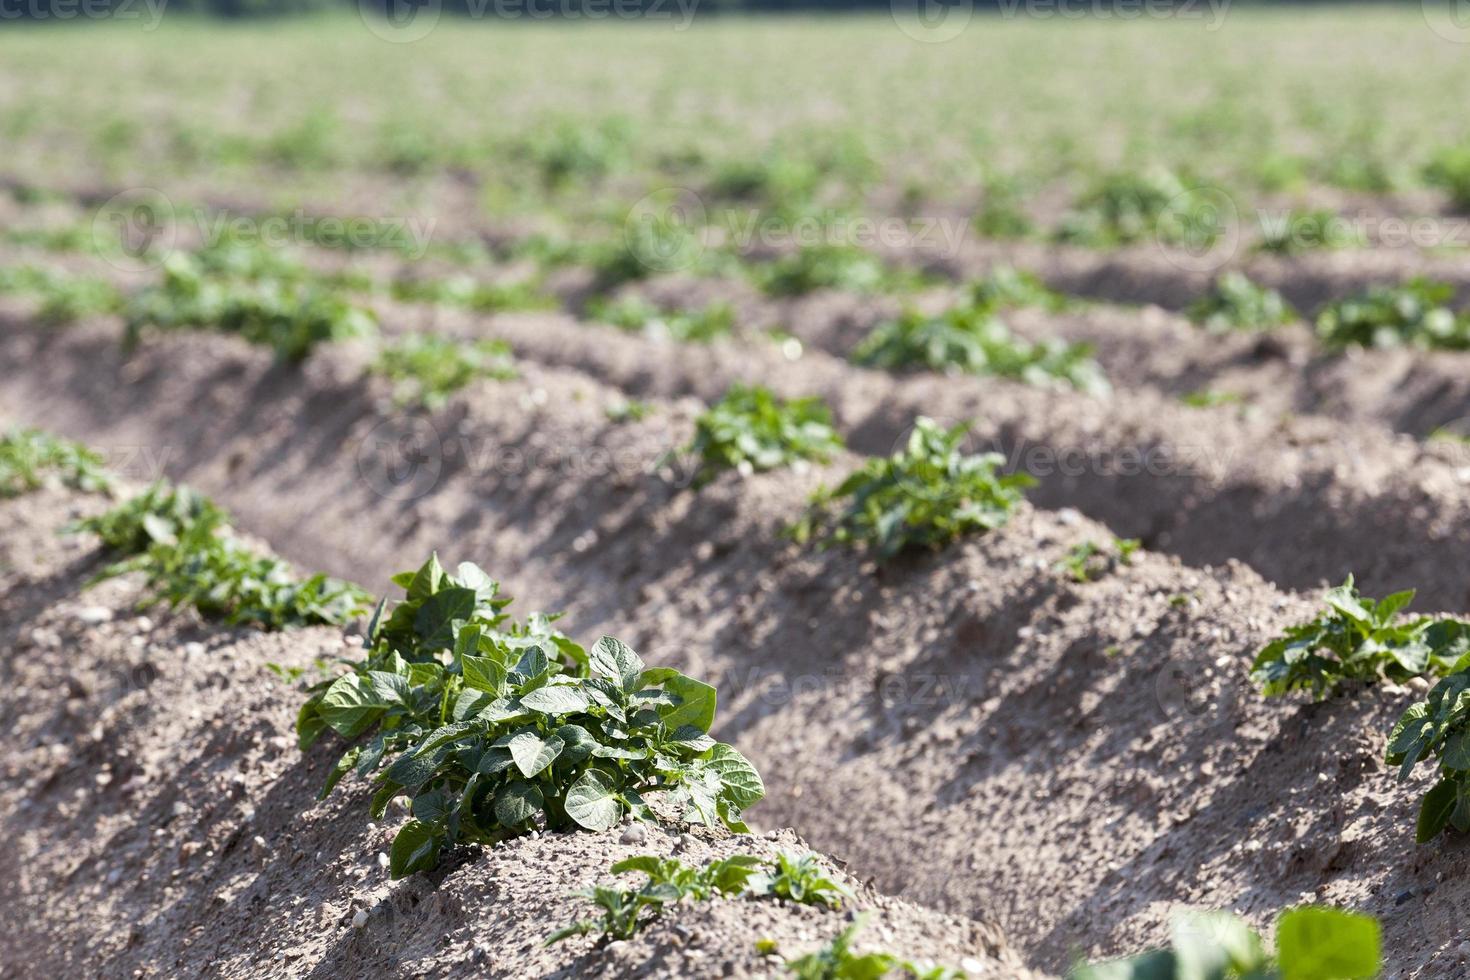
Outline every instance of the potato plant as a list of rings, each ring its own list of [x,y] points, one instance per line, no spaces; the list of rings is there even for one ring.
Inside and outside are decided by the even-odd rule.
[[[594,932],[615,939],[628,939],[671,906],[687,899],[700,902],[716,898],[768,898],[835,909],[852,896],[846,887],[828,876],[811,853],[799,857],[783,852],[769,862],[750,855],[738,854],[698,866],[689,865],[676,858],[641,855],[615,863],[609,870],[614,874],[642,872],[647,878],[638,888],[620,889],[600,885],[574,894],[601,909],[600,918],[578,920],[555,931],[547,940],[548,946],[571,937]]]
[[[1266,331],[1285,324],[1294,319],[1294,312],[1277,291],[1257,285],[1241,272],[1230,271],[1216,279],[1209,292],[1194,303],[1187,312],[1192,322],[1212,333],[1225,333],[1233,331]]]
[[[630,333],[640,333],[652,338],[694,343],[705,343],[732,335],[735,327],[734,310],[726,304],[711,304],[699,310],[666,311],[643,298],[632,296],[614,302],[596,301],[589,304],[587,312],[592,319],[609,324]]]
[[[1099,396],[1108,393],[1109,385],[1089,346],[1050,340],[1034,344],[1014,336],[1002,321],[995,316],[990,302],[964,304],[933,316],[907,310],[896,319],[879,324],[852,352],[852,361],[861,365],[892,370],[913,368],[1003,377],[1039,386],[1068,387]]]
[[[381,349],[372,370],[393,382],[395,399],[400,406],[417,405],[432,410],[442,407],[451,395],[478,380],[509,380],[518,376],[509,344],[496,338],[463,341],[437,334],[408,334],[389,343]]]
[[[867,921],[867,914],[858,916],[824,947],[806,955],[784,961],[786,972],[797,980],[880,980],[885,977],[907,977],[916,980],[961,980],[966,974],[951,967],[908,960],[884,951],[857,952],[853,945],[857,933]],[[767,947],[761,951],[775,952],[774,947]]]
[[[1058,227],[1057,237],[1064,241],[1096,247],[1113,247],[1152,240],[1166,244],[1208,248],[1223,231],[1214,203],[1209,195],[1189,185],[1178,175],[1162,168],[1152,168],[1139,171],[1122,171],[1103,176],[1077,201]]]
[[[1413,590],[1399,592],[1377,601],[1359,595],[1351,575],[1343,585],[1328,591],[1323,598],[1327,609],[1313,621],[1292,627],[1261,650],[1253,663],[1251,676],[1267,697],[1308,689],[1315,698],[1321,699],[1346,682],[1375,683],[1385,680],[1396,681],[1454,670],[1470,649],[1470,625],[1456,620],[1421,617],[1401,620],[1398,615],[1414,598]]]
[[[718,473],[733,469],[747,475],[810,460],[825,462],[842,449],[844,444],[832,425],[830,411],[815,397],[781,400],[765,387],[736,385],[695,420],[695,436],[683,450],[697,461],[695,486],[710,482]]]
[[[389,855],[394,879],[436,866],[443,849],[461,843],[488,843],[534,830],[609,830],[626,816],[651,819],[650,798],[684,822],[746,830],[740,814],[765,794],[760,778],[743,755],[707,735],[715,714],[715,689],[669,668],[648,668],[631,647],[605,636],[587,651],[554,631],[545,617],[509,626],[497,584],[474,565],[463,564],[450,576],[433,557],[421,569],[395,578],[407,594],[386,618],[374,617],[369,655],[350,672],[313,690],[297,721],[303,748],[328,729],[356,742],[340,757],[323,790],[324,796],[350,771],[375,783],[371,815],[380,820],[392,798],[408,795],[413,818],[398,830]]]
[[[318,343],[369,336],[376,332],[376,320],[370,311],[355,304],[338,288],[305,273],[298,266],[262,247],[233,242],[204,248],[195,253],[175,253],[165,260],[162,281],[134,296],[127,306],[127,342],[134,345],[146,330],[214,330],[237,334],[249,342],[271,347],[284,360],[301,361]]]
[[[999,474],[1004,458],[997,453],[966,455],[958,448],[969,427],[960,424],[947,430],[927,417],[919,417],[904,447],[885,458],[870,459],[834,489],[823,488],[814,495],[807,513],[790,531],[797,541],[818,540],[865,548],[883,562],[909,549],[937,549],[964,534],[985,532],[1003,526],[1023,499],[1023,490],[1035,482],[1028,474]]]
[[[15,428],[0,435],[0,498],[12,498],[43,487],[48,476],[55,476],[64,486],[87,492],[103,491],[111,487],[111,479],[103,468],[105,462],[101,456],[79,443],[56,437],[37,429]]]
[[[79,522],[72,530],[98,533],[107,549],[120,556],[95,576],[92,583],[134,572],[142,573],[149,595],[143,607],[162,602],[172,608],[191,607],[204,616],[231,625],[253,625],[272,630],[315,624],[341,625],[367,612],[368,594],[358,586],[320,574],[300,580],[281,559],[254,551],[235,535],[223,510],[188,489],[157,484],[103,514]]]
[[[1422,800],[1416,828],[1416,838],[1419,843],[1428,842],[1450,827],[1462,833],[1470,832],[1470,656],[1458,663],[1456,672],[1442,679],[1430,690],[1426,699],[1408,708],[1390,733],[1386,756],[1387,764],[1398,767],[1400,781],[1406,780],[1421,762],[1436,765],[1438,779]]]
[[[1458,314],[1449,306],[1455,291],[1453,286],[1417,278],[1401,285],[1371,287],[1361,294],[1331,304],[1320,313],[1317,320],[1317,335],[1331,347],[1357,346],[1385,348],[1406,346],[1430,349],[1470,350],[1470,319]]]

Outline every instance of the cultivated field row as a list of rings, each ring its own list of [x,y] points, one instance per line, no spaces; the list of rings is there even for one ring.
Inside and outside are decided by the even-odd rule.
[[[721,381],[718,347],[696,362],[619,345],[628,383],[610,365],[591,372],[527,361],[521,379],[473,386],[431,418],[393,413],[383,383],[365,385],[348,347],[293,368],[231,338],[188,333],[145,344],[125,362],[105,327],[51,335],[12,326],[5,363],[26,364],[33,380],[6,377],[4,413],[99,445],[167,451],[169,473],[204,488],[293,559],[382,588],[383,569],[408,567],[429,550],[479,561],[534,607],[569,610],[576,635],[613,632],[722,690],[720,737],[738,745],[765,774],[769,797],[750,817],[762,826],[795,824],[816,844],[872,874],[879,886],[944,910],[998,921],[1031,962],[1061,970],[1072,950],[1121,953],[1152,941],[1177,906],[1242,908],[1262,922],[1303,896],[1380,915],[1391,965],[1416,968],[1455,956],[1453,918],[1463,899],[1448,851],[1415,848],[1408,830],[1424,786],[1396,784],[1380,763],[1384,734],[1414,694],[1395,686],[1309,708],[1259,698],[1246,673],[1263,642],[1314,614],[1314,600],[1277,591],[1239,563],[1203,570],[1151,553],[1093,583],[1078,584],[1057,567],[1076,544],[1111,540],[1112,531],[1069,512],[1024,508],[1005,528],[875,573],[846,551],[812,552],[781,537],[818,481],[846,470],[849,458],[818,471],[721,478],[698,492],[679,487],[676,466],[650,474],[650,460],[687,439],[691,405],[657,399],[644,421],[611,423],[606,412],[637,392],[633,365]],[[884,375],[846,381],[848,399],[873,398],[868,414],[897,420],[908,408]],[[1057,395],[995,386],[1026,406],[1045,412]],[[1237,542],[1250,525],[1194,516]],[[551,344],[555,321],[526,321]]]

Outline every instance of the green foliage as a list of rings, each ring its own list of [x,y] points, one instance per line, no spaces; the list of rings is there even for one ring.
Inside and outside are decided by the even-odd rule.
[[[1432,840],[1449,826],[1462,833],[1470,832],[1470,656],[1456,665],[1456,671],[1438,682],[1430,691],[1425,701],[1414,704],[1406,710],[1390,734],[1386,756],[1387,764],[1399,767],[1399,781],[1406,780],[1420,762],[1437,762],[1438,780],[1423,799],[1416,827],[1416,838],[1421,844]]]
[[[1400,621],[1397,614],[1413,600],[1413,590],[1399,592],[1377,601],[1360,596],[1350,575],[1345,584],[1325,593],[1326,610],[1314,621],[1292,627],[1260,651],[1252,665],[1252,678],[1268,697],[1308,688],[1316,698],[1321,698],[1345,681],[1375,683],[1385,679],[1398,682],[1416,676],[1448,672],[1470,649],[1470,625],[1453,620],[1421,617]]]
[[[614,939],[629,939],[671,905],[687,899],[703,901],[716,897],[734,897],[746,892],[750,881],[762,864],[757,857],[738,854],[699,867],[688,865],[676,858],[662,858],[646,855],[636,856],[613,864],[610,870],[615,874],[642,872],[647,876],[643,886],[632,889],[618,889],[600,886],[578,892],[574,895],[588,900],[601,910],[601,918],[578,920],[552,933],[545,942],[550,945],[571,937],[595,932]]]
[[[791,529],[798,542],[823,535],[823,540],[871,549],[880,560],[888,560],[906,549],[939,548],[961,535],[992,530],[1005,524],[1034,480],[1026,474],[1001,475],[996,472],[1005,459],[999,454],[964,455],[958,448],[969,427],[962,424],[946,430],[929,418],[919,417],[904,447],[886,458],[869,460],[834,489],[818,490],[805,517]]]
[[[1057,233],[1060,240],[1098,247],[1111,247],[1152,240],[1167,244],[1204,248],[1212,244],[1223,231],[1222,218],[1211,195],[1189,186],[1178,176],[1166,170],[1151,168],[1140,172],[1126,171],[1105,176],[1077,201],[1072,209],[1062,220]]]
[[[475,381],[483,379],[508,380],[518,376],[509,344],[496,338],[464,341],[432,334],[408,334],[386,345],[380,352],[373,370],[394,382],[395,396],[400,405],[416,404],[432,410],[442,407],[451,395]]]
[[[370,597],[358,586],[319,574],[301,580],[280,559],[254,552],[233,533],[222,510],[186,488],[169,489],[157,483],[143,493],[98,516],[80,522],[75,528],[100,534],[108,548],[124,557],[100,571],[93,583],[132,572],[141,572],[151,594],[144,607],[163,601],[172,608],[186,606],[196,608],[201,615],[233,625],[250,624],[273,630],[305,625],[346,623],[364,613]]]
[[[653,412],[653,406],[647,402],[639,400],[621,400],[606,407],[605,414],[608,420],[613,423],[636,422],[641,421]]]
[[[352,303],[341,291],[308,274],[305,269],[256,243],[227,239],[191,254],[175,253],[165,261],[162,282],[139,293],[128,306],[127,340],[134,344],[145,329],[209,329],[238,334],[249,342],[272,347],[282,359],[303,360],[317,343],[369,336],[375,333],[375,319],[369,311]]]
[[[1288,211],[1273,215],[1262,213],[1259,220],[1261,237],[1257,246],[1260,251],[1290,256],[1317,249],[1336,249],[1366,246],[1367,242],[1361,231],[1333,210],[1319,208],[1304,212]]]
[[[974,228],[984,237],[998,239],[1018,239],[1027,237],[1034,231],[1034,225],[1024,208],[1024,198],[1020,187],[1015,180],[998,179],[987,182],[985,193],[974,220]]]
[[[555,301],[538,290],[533,283],[525,282],[501,284],[481,282],[467,275],[446,279],[401,278],[393,281],[389,290],[394,299],[405,302],[418,302],[459,307],[483,313],[540,310],[554,307]]]
[[[1141,542],[1135,539],[1115,538],[1110,545],[1100,545],[1090,540],[1085,541],[1071,548],[1065,558],[1057,566],[1057,570],[1066,572],[1075,582],[1084,583],[1095,580],[1114,571],[1119,567],[1131,565],[1135,554],[1141,547]]]
[[[884,952],[859,953],[852,948],[854,937],[866,921],[866,915],[860,915],[824,948],[796,959],[786,960],[785,967],[796,980],[878,980],[891,974],[912,977],[918,980],[957,980],[965,974],[948,967],[921,964]]]
[[[1201,389],[1196,391],[1187,393],[1181,396],[1181,402],[1187,406],[1195,408],[1209,408],[1232,404],[1243,405],[1248,401],[1243,394],[1236,392],[1224,392],[1211,389]]]
[[[839,882],[828,876],[816,856],[811,853],[796,855],[781,851],[774,860],[768,863],[765,870],[752,876],[749,883],[749,893],[756,896],[769,896],[801,904],[818,905],[831,909],[838,909],[853,897],[851,891]]]
[[[1259,287],[1241,272],[1231,271],[1216,279],[1209,293],[1189,307],[1188,316],[1196,324],[1213,333],[1223,333],[1236,330],[1255,331],[1268,330],[1289,322],[1296,316],[1277,290]]]
[[[48,474],[55,474],[64,486],[92,493],[111,487],[111,479],[103,469],[104,461],[102,457],[79,443],[56,437],[37,429],[13,428],[0,435],[0,498],[11,498],[42,487]]]
[[[1048,287],[1034,274],[1003,264],[991,268],[985,277],[975,282],[971,288],[971,299],[976,307],[994,310],[1029,307],[1036,307],[1051,311],[1063,310],[1068,304],[1067,298]]]
[[[1069,980],[1369,980],[1381,971],[1381,934],[1378,922],[1371,917],[1324,906],[1300,906],[1282,912],[1276,922],[1276,954],[1271,956],[1260,936],[1243,921],[1230,913],[1220,912],[1181,916],[1174,922],[1172,948],[1155,950],[1122,960],[1079,967],[1069,974]]]
[[[722,399],[696,418],[694,438],[683,450],[699,460],[694,484],[701,487],[720,472],[734,468],[744,474],[769,470],[806,460],[828,461],[844,444],[833,428],[829,409],[816,397],[781,400],[765,387],[732,385]]]
[[[646,795],[655,793],[686,822],[745,830],[740,813],[764,796],[764,787],[750,763],[734,749],[707,736],[717,703],[714,688],[667,668],[646,668],[636,653],[615,638],[604,637],[588,652],[553,629],[548,617],[533,616],[524,624],[509,626],[497,583],[468,563],[449,576],[432,557],[421,569],[394,578],[407,593],[386,619],[376,615],[368,655],[349,673],[314,690],[298,716],[298,738],[306,748],[328,727],[347,739],[369,738],[348,748],[333,769],[322,795],[350,771],[375,783],[372,817],[378,820],[395,795],[410,795],[413,818],[398,831],[389,858],[394,879],[433,867],[444,848],[460,843],[486,843],[533,830],[609,830],[626,815],[650,819]]]
[[[861,365],[887,369],[920,368],[1009,378],[1040,386],[1069,386],[1097,396],[1109,392],[1108,384],[1088,345],[1050,340],[1034,344],[1015,337],[986,302],[954,307],[934,317],[910,310],[893,320],[880,324],[853,350],[852,359]]]
[[[1427,183],[1445,190],[1450,196],[1453,206],[1462,211],[1470,208],[1470,145],[1462,144],[1441,149],[1434,154],[1424,170],[1424,177]]]
[[[802,296],[823,288],[856,292],[875,292],[903,285],[902,277],[886,268],[878,257],[858,246],[826,243],[801,247],[771,260],[749,266],[752,276],[763,292],[776,297]]]
[[[554,932],[547,940],[547,946],[573,936],[594,932],[616,939],[628,939],[670,906],[686,899],[702,902],[717,897],[766,897],[835,909],[852,896],[847,888],[826,875],[814,854],[797,857],[783,852],[770,862],[743,853],[695,867],[672,857],[638,856],[615,863],[610,869],[613,874],[641,872],[648,876],[640,888],[618,889],[600,886],[574,893],[601,909],[601,918],[578,920]]]
[[[735,321],[733,308],[725,304],[711,304],[700,310],[674,311],[668,312],[640,297],[630,296],[614,302],[598,301],[589,303],[587,312],[590,317],[628,332],[641,333],[653,338],[666,338],[681,342],[706,343],[729,335],[734,331]]]
[[[38,267],[24,267],[0,269],[0,293],[11,293],[35,297],[41,302],[36,316],[41,322],[54,325],[68,324],[87,317],[117,313],[125,303],[122,293],[108,281],[88,277],[59,275]]]
[[[1470,350],[1470,319],[1456,314],[1449,306],[1455,291],[1452,285],[1415,278],[1401,285],[1371,287],[1363,293],[1328,306],[1317,317],[1317,334],[1324,342],[1335,347],[1353,345],[1382,348],[1404,346],[1458,350]]]

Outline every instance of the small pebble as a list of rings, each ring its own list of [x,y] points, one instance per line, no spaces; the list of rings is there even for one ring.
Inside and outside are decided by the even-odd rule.
[[[352,921],[352,926],[357,929],[362,929],[366,925],[368,918],[368,912],[364,909],[359,909],[354,915]]]
[[[639,844],[643,843],[646,837],[646,832],[643,826],[635,823],[627,827],[624,831],[620,839],[620,843],[625,844]]]
[[[108,622],[113,619],[113,613],[111,609],[99,606],[81,608],[77,614],[77,619],[86,624],[95,625]]]
[[[377,855],[377,862],[381,869],[388,869],[390,866],[390,858],[386,853],[380,852]]]

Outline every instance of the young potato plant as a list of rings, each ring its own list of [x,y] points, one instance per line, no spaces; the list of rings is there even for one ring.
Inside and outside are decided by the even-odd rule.
[[[909,310],[896,319],[878,325],[851,353],[854,363],[889,370],[915,368],[1009,378],[1042,387],[1071,387],[1100,397],[1109,391],[1107,380],[1086,344],[1070,344],[1054,340],[1033,344],[1015,337],[987,303],[974,303],[949,309],[935,317]]]
[[[859,916],[836,936],[826,947],[798,958],[785,960],[785,969],[797,980],[880,980],[885,977],[909,977],[915,980],[960,980],[966,975],[955,968],[907,960],[886,952],[879,951],[860,953],[853,948],[854,937],[868,919],[866,914]],[[773,945],[762,944],[760,952],[775,952]]]
[[[1302,906],[1282,911],[1276,922],[1276,952],[1271,955],[1261,937],[1242,920],[1227,911],[1181,916],[1173,925],[1172,948],[1150,951],[1130,958],[1075,968],[1068,980],[1368,980],[1381,971],[1381,930],[1375,918],[1325,906]]]
[[[1055,312],[1066,308],[1069,304],[1068,298],[1046,286],[1037,275],[1004,264],[993,267],[986,276],[971,286],[972,303],[977,307],[998,310],[1033,307]]]
[[[746,475],[810,460],[825,462],[844,447],[841,439],[832,426],[830,411],[817,397],[780,400],[767,388],[733,385],[721,399],[696,419],[694,439],[682,450],[699,461],[694,486],[704,486],[719,473],[733,468]]]
[[[888,269],[878,257],[856,245],[818,244],[800,248],[768,261],[751,264],[748,268],[757,285],[768,295],[775,297],[790,297],[804,295],[820,289],[829,289],[856,292],[876,292],[898,288],[907,284],[903,276]]]
[[[1470,320],[1456,314],[1449,306],[1455,291],[1452,285],[1416,278],[1404,284],[1395,286],[1374,286],[1358,296],[1339,301],[1322,310],[1317,321],[1317,334],[1327,345],[1338,348],[1351,345],[1384,348],[1406,346],[1430,349],[1470,350]]]
[[[72,323],[88,317],[118,313],[125,303],[123,294],[109,282],[91,277],[59,275],[38,267],[25,266],[13,269],[0,269],[0,292],[35,297],[40,303],[36,316],[41,323],[56,326]]]
[[[1119,172],[1104,177],[1077,201],[1070,212],[1064,216],[1057,232],[1059,240],[1097,247],[1116,247],[1152,239],[1166,244],[1208,248],[1223,232],[1216,206],[1210,195],[1188,185],[1179,176],[1166,170],[1153,168],[1138,172]]]
[[[574,936],[595,932],[614,939],[629,939],[670,906],[685,900],[704,901],[714,898],[764,897],[836,909],[853,896],[845,886],[828,877],[813,854],[798,857],[783,852],[770,862],[750,855],[739,854],[699,866],[688,865],[678,859],[641,855],[615,863],[610,870],[613,874],[642,872],[648,877],[642,886],[631,890],[598,886],[574,894],[591,902],[601,910],[601,918],[578,920],[554,932],[546,941],[547,946]]]
[[[1413,590],[1400,592],[1377,601],[1360,596],[1350,575],[1344,585],[1328,591],[1324,597],[1327,608],[1316,620],[1289,628],[1284,635],[1261,649],[1252,666],[1252,679],[1267,697],[1305,689],[1319,700],[1345,682],[1376,683],[1383,680],[1400,682],[1416,676],[1453,671],[1470,648],[1470,625],[1453,620],[1419,617],[1400,621],[1397,614],[1413,600]]]
[[[1057,570],[1066,572],[1076,583],[1086,583],[1102,577],[1121,567],[1131,565],[1135,554],[1141,547],[1141,542],[1135,539],[1115,538],[1110,544],[1100,545],[1090,540],[1085,541],[1071,548],[1065,558],[1057,564]]]
[[[612,637],[602,637],[589,652],[555,632],[545,616],[508,628],[497,583],[468,563],[449,576],[433,557],[421,569],[395,578],[407,594],[386,619],[374,616],[369,656],[350,673],[313,690],[297,721],[303,748],[328,728],[349,739],[369,738],[347,749],[329,776],[323,796],[351,771],[377,785],[370,812],[379,820],[394,796],[408,795],[413,817],[396,835],[389,855],[394,879],[434,867],[443,849],[461,843],[489,843],[536,829],[606,831],[628,815],[651,820],[650,797],[687,822],[746,830],[740,813],[765,795],[760,778],[743,755],[707,735],[716,709],[715,689],[669,668],[648,668],[633,650]]]
[[[389,288],[391,297],[402,302],[416,302],[458,307],[484,313],[540,310],[554,308],[555,300],[539,291],[534,284],[527,282],[499,284],[481,282],[467,276],[445,279],[400,278],[393,281]]]
[[[823,488],[814,495],[806,516],[790,530],[799,543],[820,537],[823,542],[865,547],[883,562],[908,549],[938,549],[961,535],[992,530],[1005,524],[1034,480],[1027,474],[999,474],[1004,458],[998,453],[966,455],[958,449],[969,427],[961,424],[947,430],[927,417],[918,417],[905,446],[888,457],[869,460],[834,489]]]
[[[675,311],[667,312],[641,297],[630,296],[614,302],[596,301],[589,303],[587,313],[592,319],[607,323],[627,332],[643,334],[651,338],[694,343],[706,343],[732,334],[735,326],[734,310],[726,304],[711,304],[699,310]]]
[[[377,332],[374,314],[350,301],[338,288],[307,274],[299,266],[261,246],[231,241],[206,247],[193,254],[175,253],[165,261],[162,282],[134,296],[127,309],[127,344],[134,345],[145,330],[214,330],[237,334],[250,342],[273,348],[283,360],[302,361],[318,343],[370,336]]]
[[[1189,308],[1188,315],[1192,322],[1212,333],[1225,333],[1233,331],[1267,331],[1290,322],[1295,318],[1295,313],[1276,290],[1258,286],[1242,273],[1230,271],[1216,279],[1210,291]]]
[[[1423,172],[1427,183],[1445,190],[1449,195],[1453,206],[1460,211],[1470,210],[1470,145],[1461,145],[1442,148],[1431,159]]]
[[[1436,764],[1439,778],[1422,800],[1416,828],[1416,840],[1420,843],[1429,842],[1450,826],[1461,833],[1470,832],[1470,668],[1470,656],[1458,663],[1456,672],[1440,680],[1430,691],[1425,701],[1414,704],[1406,710],[1391,732],[1386,755],[1387,764],[1399,767],[1398,780],[1405,781],[1420,762]]]
[[[111,479],[105,471],[103,457],[79,443],[56,437],[37,429],[15,428],[0,435],[0,498],[12,498],[44,486],[47,475],[54,475],[64,486],[86,492],[98,492],[110,489]]]
[[[464,341],[433,334],[409,334],[387,344],[381,350],[372,370],[393,381],[395,398],[400,406],[418,405],[430,410],[441,408],[451,395],[479,379],[508,380],[518,376],[509,344],[496,338]]]
[[[151,595],[144,607],[161,602],[173,608],[192,606],[204,616],[233,625],[255,625],[271,630],[307,625],[341,625],[365,613],[370,597],[359,586],[319,574],[301,580],[280,559],[254,552],[233,534],[224,511],[186,487],[170,488],[160,483],[105,513],[79,522],[72,529],[97,533],[110,551],[123,556],[96,575],[92,583],[133,572],[142,572]]]

